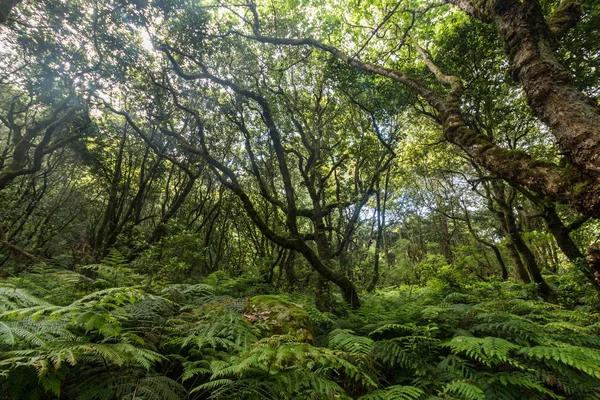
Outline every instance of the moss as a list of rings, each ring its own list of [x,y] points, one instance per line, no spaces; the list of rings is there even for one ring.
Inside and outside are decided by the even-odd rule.
[[[541,160],[536,159],[532,159],[531,164],[532,167],[552,168],[556,167],[556,164],[549,162]]]
[[[581,182],[576,184],[575,184],[572,189],[573,194],[576,196],[577,196],[584,193],[588,188],[588,182]]]
[[[480,153],[483,153],[487,151],[496,147],[493,143],[490,143],[482,145],[480,149]]]
[[[465,129],[464,132],[460,132],[462,143],[466,146],[471,146],[481,141],[481,139],[477,133],[473,131]]]
[[[309,313],[299,305],[287,301],[278,296],[272,295],[261,295],[253,297],[249,300],[244,312],[244,315],[248,321],[259,327],[264,337],[275,335],[289,335],[294,337],[299,341],[314,343],[315,339],[314,331]]]

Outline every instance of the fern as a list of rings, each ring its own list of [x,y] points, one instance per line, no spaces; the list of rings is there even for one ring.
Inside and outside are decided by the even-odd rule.
[[[81,400],[101,400],[124,399],[157,400],[179,400],[185,398],[186,394],[185,388],[174,380],[162,375],[148,373],[138,370],[125,369],[125,371],[102,373],[94,376],[85,381],[79,386],[80,390],[76,397]]]
[[[193,343],[197,348],[201,350],[208,347],[215,349],[220,347],[232,351],[240,351],[249,348],[251,344],[258,340],[257,329],[245,321],[239,314],[229,311],[223,310],[221,315],[217,317],[210,313],[194,324],[186,324],[181,321],[172,321],[175,325],[171,332],[179,331],[180,332],[187,330],[189,334],[172,339],[171,343],[178,344],[185,347]]]
[[[518,365],[518,362],[510,356],[510,353],[520,348],[519,346],[500,338],[492,337],[481,338],[460,336],[452,339],[443,345],[451,348],[456,353],[463,353],[476,360],[489,366],[495,365],[501,363],[507,363],[513,365]]]
[[[4,312],[25,307],[48,306],[50,305],[50,303],[31,294],[29,291],[22,289],[10,284],[0,284],[0,311]]]
[[[328,347],[335,349],[344,351],[349,353],[370,354],[373,346],[373,340],[366,337],[356,335],[353,330],[343,329],[335,329],[329,333],[327,340]]]
[[[442,395],[449,394],[453,394],[458,395],[465,399],[472,400],[485,400],[486,398],[483,390],[473,383],[465,380],[466,381],[455,381],[450,383],[445,386],[442,392]]]
[[[389,340],[376,341],[373,346],[372,353],[374,358],[394,367],[398,366],[405,369],[412,369],[416,368],[424,362],[431,358],[436,352],[435,350],[439,343],[438,339],[427,336],[408,336],[404,337],[400,337]]]
[[[526,389],[542,396],[548,399],[562,399],[563,397],[556,394],[542,385],[544,384],[537,379],[539,378],[530,373],[521,373],[517,372],[505,373],[497,373],[491,374],[487,381],[489,387],[486,392],[497,389],[498,384],[502,385],[504,388],[513,386],[522,389]]]
[[[275,336],[258,341],[248,351],[226,362],[211,363],[211,371],[210,382],[200,385],[195,391],[215,390],[212,395],[215,398],[228,398],[243,385],[245,394],[248,389],[253,393],[268,393],[270,398],[291,398],[296,393],[311,393],[328,397],[345,395],[339,384],[331,379],[331,375],[343,372],[345,376],[366,387],[376,387],[376,383],[368,373],[369,360],[366,356],[347,353],[335,350],[314,347],[308,344],[295,342],[290,336]]]
[[[554,361],[569,366],[596,378],[600,379],[600,351],[595,349],[585,348],[568,345],[563,345],[559,347],[541,346],[537,346],[529,348],[522,348],[519,353],[531,358],[544,361]]]
[[[423,398],[425,394],[423,390],[412,386],[389,386],[388,388],[381,390],[377,390],[370,393],[366,395],[359,397],[359,400],[418,400]]]

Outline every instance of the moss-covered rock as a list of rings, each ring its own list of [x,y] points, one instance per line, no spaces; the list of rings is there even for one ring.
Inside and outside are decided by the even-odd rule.
[[[261,295],[250,298],[244,313],[246,319],[260,328],[263,337],[275,335],[289,335],[296,338],[298,341],[314,343],[315,339],[311,318],[307,311],[299,305],[287,301],[278,296],[272,295]]]

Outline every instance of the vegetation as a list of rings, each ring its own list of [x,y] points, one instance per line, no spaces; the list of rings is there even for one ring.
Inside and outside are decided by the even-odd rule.
[[[163,0],[141,1],[24,0],[0,2],[0,290],[0,399],[457,399],[600,399],[600,63],[600,5],[586,0],[497,0],[293,1]]]

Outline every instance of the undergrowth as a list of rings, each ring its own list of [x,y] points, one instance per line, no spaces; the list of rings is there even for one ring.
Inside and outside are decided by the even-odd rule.
[[[423,288],[409,287],[391,288],[365,298],[362,309],[335,314],[319,312],[308,300],[277,296],[264,296],[277,311],[251,309],[249,296],[240,297],[238,285],[216,285],[210,280],[194,284],[174,284],[145,278],[113,251],[103,263],[72,270],[41,264],[0,284],[0,399],[311,399],[503,399],[600,399],[600,315],[588,310],[539,302],[530,288],[512,283],[491,282],[449,286],[438,282]],[[278,319],[273,316],[285,308],[300,305],[310,317],[310,326],[303,322],[304,335],[280,334],[279,324],[294,324],[293,313]]]

